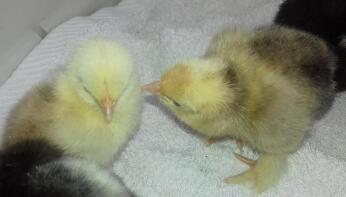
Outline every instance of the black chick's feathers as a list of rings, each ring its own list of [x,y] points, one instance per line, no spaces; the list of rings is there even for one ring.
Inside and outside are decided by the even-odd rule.
[[[112,197],[129,197],[134,195],[120,188],[123,191],[116,191],[112,187],[113,180],[116,185],[113,186],[119,188],[119,183],[105,172],[99,170],[97,166],[87,164],[80,159],[64,157],[62,151],[43,140],[28,140],[8,147],[0,152],[0,193],[2,197]],[[96,179],[97,176],[106,178],[101,179]]]
[[[341,45],[342,40],[346,38],[346,0],[287,0],[282,3],[274,21],[277,24],[286,26],[310,33],[319,37],[326,41],[337,57],[337,68],[334,79],[337,83],[336,91],[342,91],[346,90],[346,46]]]

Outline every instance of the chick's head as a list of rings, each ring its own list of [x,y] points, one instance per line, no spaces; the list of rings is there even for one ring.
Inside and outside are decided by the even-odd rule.
[[[161,76],[161,79],[150,84],[143,86],[143,89],[159,97],[167,107],[171,109],[175,113],[179,115],[198,114],[203,116],[210,115],[214,115],[224,110],[233,96],[231,85],[225,78],[226,72],[225,74],[226,65],[221,60],[215,59],[191,59],[193,60],[188,60],[177,63]]]
[[[116,108],[118,99],[119,99],[127,86],[133,69],[131,57],[127,50],[116,43],[107,39],[96,38],[88,41],[81,45],[72,56],[68,65],[66,73],[68,82],[71,84],[76,91],[78,96],[91,107],[101,112],[107,121],[111,121],[113,113]]]

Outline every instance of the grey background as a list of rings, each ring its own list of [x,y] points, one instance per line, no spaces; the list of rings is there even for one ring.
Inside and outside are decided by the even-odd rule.
[[[115,5],[121,0],[0,0],[0,85],[5,82],[13,71],[26,55],[30,52],[32,48],[38,44],[40,40],[56,26],[69,19],[76,16],[88,15],[103,7]]]

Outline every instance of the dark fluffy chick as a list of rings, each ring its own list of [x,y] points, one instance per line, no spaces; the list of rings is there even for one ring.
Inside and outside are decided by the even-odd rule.
[[[12,197],[102,197],[133,197],[134,195],[129,192],[116,177],[113,177],[104,170],[88,161],[70,157],[63,156],[62,151],[43,140],[27,140],[8,147],[0,152],[0,190],[1,196]]]
[[[337,90],[342,91],[346,90],[346,45],[342,45],[342,40],[346,38],[346,0],[286,0],[281,6],[275,18],[275,24],[283,25],[313,34],[325,40],[337,56],[337,68],[335,76],[335,80],[337,83]]]

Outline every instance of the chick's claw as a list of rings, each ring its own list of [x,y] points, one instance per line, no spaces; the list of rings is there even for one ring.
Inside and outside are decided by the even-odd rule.
[[[256,165],[257,161],[257,160],[250,159],[243,156],[237,153],[234,153],[235,157],[242,162],[246,164],[252,168]]]

